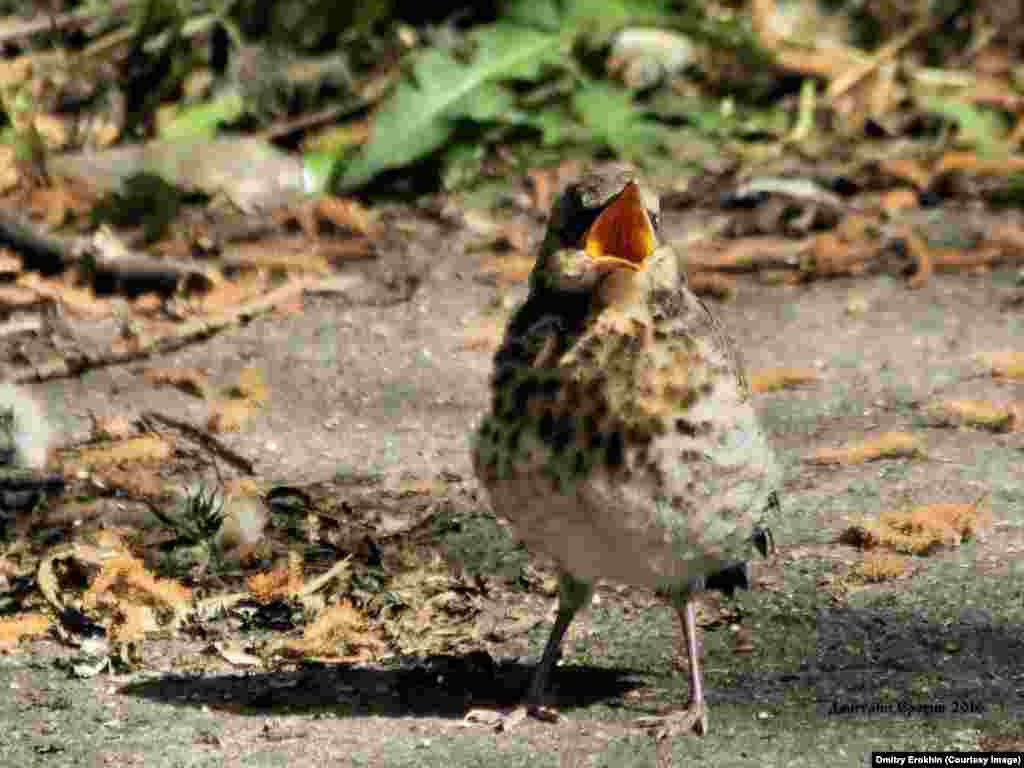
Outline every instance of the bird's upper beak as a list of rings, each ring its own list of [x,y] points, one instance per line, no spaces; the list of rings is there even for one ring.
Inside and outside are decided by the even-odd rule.
[[[612,201],[591,225],[584,239],[584,250],[600,267],[609,271],[622,268],[639,271],[657,246],[657,236],[643,201],[639,186],[636,182],[630,182]]]

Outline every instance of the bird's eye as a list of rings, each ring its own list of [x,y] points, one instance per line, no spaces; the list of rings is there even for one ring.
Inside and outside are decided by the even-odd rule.
[[[656,212],[648,211],[648,214],[652,225],[655,231],[660,231],[660,226],[661,218],[660,213]]]

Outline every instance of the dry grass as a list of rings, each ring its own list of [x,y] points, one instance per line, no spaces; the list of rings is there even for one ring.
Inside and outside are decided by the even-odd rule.
[[[1024,421],[1024,405],[1017,403],[999,404],[985,400],[959,399],[935,401],[927,407],[927,416],[939,425],[964,426],[998,432],[1020,430]]]
[[[887,552],[866,552],[862,560],[854,565],[851,575],[860,581],[871,583],[878,583],[900,578],[908,572],[910,564],[908,559],[899,555]]]
[[[858,464],[885,458],[910,457],[921,455],[923,452],[918,439],[909,433],[893,431],[859,442],[833,449],[822,449],[803,459],[808,463],[820,465],[845,465]]]
[[[749,377],[751,390],[755,393],[762,393],[819,383],[820,377],[815,369],[809,368],[780,367],[759,370],[751,373]]]
[[[978,533],[991,525],[991,512],[982,504],[983,498],[971,504],[947,503],[915,506],[909,509],[883,512],[877,519],[865,519],[847,528],[840,537],[841,542],[867,550],[879,548],[913,555],[926,555],[938,549],[959,546],[962,542],[976,537]]]
[[[997,377],[1013,379],[1024,379],[1024,352],[1004,351],[988,353],[981,356],[981,360],[988,366],[992,375]]]

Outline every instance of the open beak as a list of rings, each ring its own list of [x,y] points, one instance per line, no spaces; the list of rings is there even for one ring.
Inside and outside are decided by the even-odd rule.
[[[585,236],[584,249],[600,268],[609,270],[623,268],[639,271],[658,245],[653,225],[644,205],[638,184],[631,181],[596,219]]]

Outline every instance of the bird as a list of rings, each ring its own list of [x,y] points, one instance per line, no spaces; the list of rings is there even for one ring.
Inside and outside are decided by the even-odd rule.
[[[576,614],[590,602],[596,583],[603,580],[652,589],[669,600],[681,621],[689,669],[690,697],[685,709],[637,723],[662,737],[685,733],[706,734],[708,727],[694,598],[703,590],[750,587],[752,551],[767,555],[775,548],[769,523],[779,515],[779,466],[754,409],[741,355],[719,321],[689,288],[677,252],[662,239],[659,201],[630,167],[616,165],[593,170],[567,186],[555,203],[530,277],[527,297],[512,314],[494,358],[490,407],[473,435],[471,454],[474,470],[496,513],[509,521],[529,550],[549,556],[558,568],[559,594],[557,616],[519,712],[545,721],[560,715],[542,703],[565,634]]]

